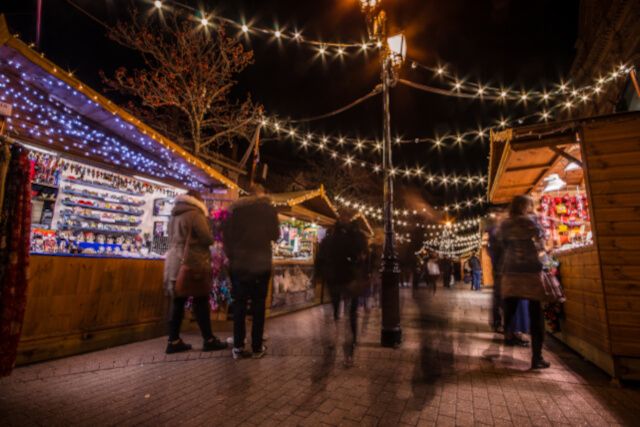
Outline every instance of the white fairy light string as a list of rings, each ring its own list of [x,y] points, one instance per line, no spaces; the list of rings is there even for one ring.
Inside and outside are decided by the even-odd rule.
[[[345,145],[339,137],[337,141],[325,136],[319,136],[309,133],[304,134],[292,127],[288,128],[283,127],[278,121],[270,121],[262,118],[261,126],[272,131],[278,135],[281,135],[283,140],[289,140],[297,143],[298,147],[304,150],[313,149],[348,167],[359,166],[378,174],[383,172],[382,166],[378,163],[362,160],[353,155],[341,152],[331,147],[330,142],[340,145]],[[417,178],[422,180],[425,184],[458,187],[484,186],[487,182],[487,175],[473,175],[469,174],[465,175],[436,173],[425,171],[422,166],[415,167],[394,167],[389,172],[393,176],[409,179]],[[364,152],[364,147],[356,144],[354,150],[360,153]],[[375,151],[382,150],[381,144],[375,147]]]
[[[377,43],[372,41],[352,42],[335,42],[310,39],[303,35],[302,31],[298,30],[290,30],[276,26],[272,29],[254,25],[247,21],[243,21],[239,22],[234,20],[211,12],[211,13],[193,7],[181,2],[172,0],[157,0],[153,2],[153,8],[159,12],[170,11],[172,7],[178,9],[192,13],[197,17],[196,22],[203,26],[210,26],[217,22],[227,24],[236,28],[240,34],[248,37],[253,34],[267,36],[275,40],[282,41],[289,41],[300,44],[307,45],[315,49],[317,55],[322,56],[333,54],[337,57],[342,57],[350,53],[365,53],[371,49],[376,49],[381,47]]]
[[[593,84],[579,87],[572,87],[569,82],[564,81],[551,85],[555,89],[547,90],[537,90],[525,89],[515,90],[510,87],[496,87],[488,84],[461,79],[449,71],[446,66],[440,65],[434,67],[421,64],[417,61],[410,59],[405,63],[410,65],[410,69],[423,69],[429,71],[433,78],[447,84],[447,92],[443,95],[450,96],[484,100],[491,100],[501,103],[512,101],[523,104],[536,102],[540,104],[547,104],[555,99],[562,98],[566,101],[583,102],[589,101],[592,96],[597,96],[603,92],[603,86],[628,73],[632,68],[625,64],[616,65],[610,73],[596,77]]]
[[[382,208],[378,207],[377,208],[362,202],[351,200],[341,196],[339,196],[334,198],[335,201],[344,206],[361,212],[367,216],[377,219],[382,219]],[[425,224],[424,221],[415,223],[415,225],[419,227],[423,225],[425,229],[441,229],[448,227],[454,230],[463,230],[477,227],[482,217],[477,217],[471,219],[463,220],[458,222],[445,224]],[[405,218],[411,216],[418,216],[427,212],[427,208],[423,208],[420,210],[396,209],[393,213],[396,218]],[[477,204],[478,199],[476,199]]]

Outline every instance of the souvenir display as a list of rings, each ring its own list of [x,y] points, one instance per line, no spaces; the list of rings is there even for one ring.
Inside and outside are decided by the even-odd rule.
[[[318,240],[318,227],[312,224],[306,222],[293,219],[280,222],[280,239],[274,246],[274,257],[277,259],[313,259],[315,246]]]
[[[545,195],[541,196],[537,210],[540,218],[541,223],[545,229],[547,241],[552,248],[566,248],[586,245],[592,243],[592,235],[589,214],[587,195],[578,191],[573,193],[565,193],[553,195]]]
[[[166,252],[166,225],[168,221],[167,213],[173,205],[173,197],[178,194],[177,190],[149,183],[55,156],[32,151],[29,155],[32,177],[32,190],[33,204],[32,215],[31,252],[38,253],[78,254],[97,256],[158,257]],[[157,200],[162,200],[167,207],[161,213],[155,209]]]

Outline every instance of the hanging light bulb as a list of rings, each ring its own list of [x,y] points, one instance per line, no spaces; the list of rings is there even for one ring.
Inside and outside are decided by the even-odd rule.
[[[154,3],[154,7],[158,9],[160,9],[164,6],[163,5],[161,0],[155,0]]]

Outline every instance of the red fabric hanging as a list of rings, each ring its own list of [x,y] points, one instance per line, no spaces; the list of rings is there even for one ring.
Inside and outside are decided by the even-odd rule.
[[[7,177],[4,203],[0,215],[0,262],[2,266],[0,272],[0,376],[5,376],[10,374],[14,366],[25,313],[28,282],[28,272],[30,245],[31,205],[31,187],[30,167],[26,149],[14,145],[11,150],[11,160]]]

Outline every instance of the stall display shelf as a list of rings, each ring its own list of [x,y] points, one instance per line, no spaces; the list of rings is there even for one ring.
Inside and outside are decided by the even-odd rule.
[[[126,215],[137,216],[141,216],[145,213],[143,211],[133,210],[132,211],[112,209],[108,208],[104,208],[88,205],[71,202],[65,199],[62,203],[63,205],[71,207],[78,207],[91,210],[105,212],[116,213]]]
[[[31,185],[35,186],[48,187],[46,188],[58,189],[59,187],[57,185],[40,182],[34,181],[32,181]]]
[[[132,221],[122,220],[106,221],[102,218],[93,216],[85,215],[68,215],[64,217],[73,220],[83,220],[103,224],[108,224],[134,227],[140,225],[143,221]]]
[[[140,207],[145,205],[145,201],[134,202],[119,200],[116,198],[111,199],[92,194],[85,192],[80,191],[76,191],[66,188],[62,190],[63,193],[68,195],[90,199],[110,203],[115,203],[123,205]]]
[[[142,230],[128,230],[124,231],[124,230],[105,229],[86,227],[71,227],[62,225],[59,229],[63,231],[84,232],[90,232],[96,234],[124,235],[128,235],[135,236],[141,234]]]
[[[93,181],[86,181],[77,179],[73,179],[65,178],[64,181],[73,184],[79,185],[106,190],[111,192],[129,195],[131,196],[142,197],[145,195],[142,193],[126,190],[116,189],[107,185],[91,182]]]

